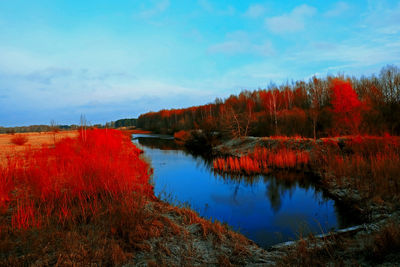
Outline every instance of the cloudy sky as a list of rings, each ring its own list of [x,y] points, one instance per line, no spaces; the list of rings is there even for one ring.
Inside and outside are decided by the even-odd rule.
[[[49,124],[52,119],[60,124],[78,124],[81,113],[93,124],[129,117],[135,117],[144,112],[166,108],[184,107],[212,102],[217,97],[226,97],[243,89],[265,88],[271,81],[279,84],[288,80],[308,79],[314,75],[321,76],[340,73],[355,75],[379,73],[380,68],[388,64],[400,65],[400,1],[304,1],[180,0],[153,0],[149,1],[129,0],[114,1],[104,0],[71,1],[43,0],[0,0],[0,125],[7,126],[38,124]]]

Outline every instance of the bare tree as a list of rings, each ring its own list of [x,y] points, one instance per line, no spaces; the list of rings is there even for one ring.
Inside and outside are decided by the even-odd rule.
[[[313,129],[313,135],[315,140],[317,138],[317,134],[316,130],[321,110],[322,106],[323,98],[323,86],[322,81],[315,77],[313,77],[312,82],[309,83],[310,102],[310,116],[312,121]]]
[[[236,111],[233,107],[228,107],[222,110],[220,119],[224,129],[227,133],[235,138],[242,138],[248,135],[252,119],[252,107],[247,105],[245,112],[240,112]]]
[[[88,123],[86,118],[85,115],[81,114],[80,119],[80,126],[82,134],[83,141],[86,141],[87,135],[86,131],[87,129]]]
[[[387,66],[381,69],[380,75],[382,86],[383,92],[387,103],[392,103],[400,101],[400,70],[397,66],[391,65],[387,65]]]
[[[59,131],[59,129],[58,125],[55,121],[55,120],[52,119],[50,122],[50,130],[52,131],[53,135],[53,141],[55,145],[56,142],[56,135]]]

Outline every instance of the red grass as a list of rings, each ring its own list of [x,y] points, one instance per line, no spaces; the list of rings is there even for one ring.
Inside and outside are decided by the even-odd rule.
[[[293,150],[284,148],[274,151],[268,149],[264,147],[256,147],[254,151],[245,156],[242,156],[238,158],[233,157],[223,158],[218,158],[213,161],[214,169],[227,172],[243,172],[248,174],[261,172],[265,173],[269,171],[269,168],[290,169],[301,168],[307,165],[309,161],[309,154],[307,151]]]
[[[235,157],[221,158],[218,158],[214,159],[213,164],[214,169],[217,170],[225,172],[232,172],[237,173],[244,172],[248,174],[255,173],[263,172],[267,172],[268,170],[267,165],[263,164],[263,162],[256,161],[251,158],[247,156],[243,156],[239,158]]]
[[[11,143],[12,143],[16,145],[23,145],[28,142],[28,138],[24,135],[16,135],[14,136],[10,139]]]
[[[18,229],[22,228],[39,227],[43,224],[55,218],[62,223],[72,221],[89,219],[98,213],[100,206],[111,204],[110,200],[125,202],[134,192],[149,196],[153,195],[152,187],[149,183],[149,165],[139,158],[140,150],[131,143],[129,138],[116,130],[104,130],[94,129],[80,132],[80,135],[75,138],[65,138],[55,144],[54,148],[46,147],[36,150],[28,150],[19,156],[8,159],[6,165],[0,168],[0,205],[2,213],[9,212],[12,218],[12,226]]]
[[[174,133],[174,137],[176,140],[183,141],[187,140],[189,138],[190,134],[188,131],[186,131],[182,130]]]
[[[342,183],[344,180],[351,181],[359,191],[371,196],[381,196],[384,198],[392,197],[400,195],[400,145],[399,138],[386,135],[384,137],[368,136],[361,136],[360,135],[346,137],[341,140],[342,148],[334,147],[330,148],[325,145],[329,143],[324,141],[326,152],[312,163],[314,168],[322,169],[327,173],[332,174],[338,184]]]

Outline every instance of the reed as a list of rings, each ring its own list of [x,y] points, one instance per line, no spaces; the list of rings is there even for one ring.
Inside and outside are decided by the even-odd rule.
[[[273,150],[263,147],[256,147],[253,151],[240,157],[234,157],[218,158],[214,159],[213,164],[214,169],[219,171],[237,173],[255,174],[256,173],[268,173],[271,168],[284,169],[300,169],[305,167],[308,165],[310,157],[308,151],[295,150],[284,148]]]
[[[149,183],[149,165],[139,158],[140,150],[131,143],[129,138],[118,131],[93,129],[82,132],[75,138],[66,138],[59,141],[52,147],[44,146],[39,149],[27,149],[24,153],[8,158],[6,164],[0,168],[0,204],[2,211],[10,214],[12,227],[18,229],[25,229],[41,226],[55,220],[60,223],[64,224],[68,221],[74,222],[88,219],[97,215],[99,211],[115,201],[121,201],[131,196],[134,192],[139,195],[149,196],[153,194],[152,187]]]

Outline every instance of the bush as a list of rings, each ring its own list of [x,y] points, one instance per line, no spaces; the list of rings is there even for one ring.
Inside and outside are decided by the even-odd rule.
[[[127,198],[131,198],[133,193],[139,196],[153,196],[152,187],[149,183],[149,165],[139,158],[140,150],[133,145],[128,137],[115,130],[101,130],[95,129],[82,131],[76,138],[66,138],[55,144],[55,147],[43,147],[37,150],[29,150],[9,159],[5,167],[0,168],[0,207],[8,207],[10,212],[12,228],[23,229],[41,226],[55,221],[62,224],[70,222],[87,221],[97,216],[99,212],[108,213],[112,207],[114,202],[123,202]]]
[[[174,133],[174,138],[179,141],[184,141],[188,140],[189,136],[190,138],[190,133],[186,131],[182,130]]]
[[[25,145],[23,144],[27,143],[28,139],[25,135],[19,134],[14,136],[10,139],[11,143],[15,144],[16,145]]]
[[[371,259],[375,261],[380,262],[388,255],[392,253],[400,253],[400,229],[397,223],[393,221],[384,226],[380,231],[373,236],[371,243],[367,245],[367,256]]]

